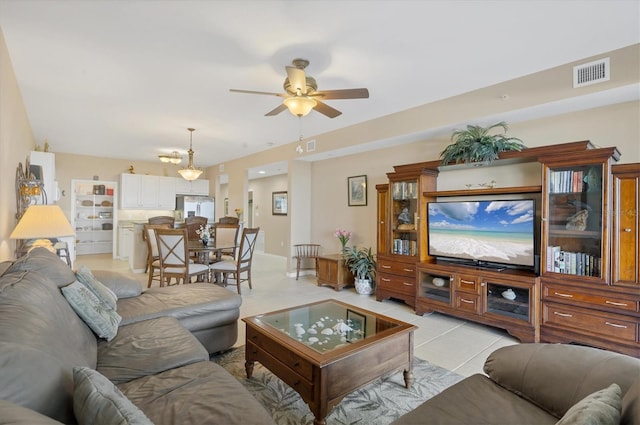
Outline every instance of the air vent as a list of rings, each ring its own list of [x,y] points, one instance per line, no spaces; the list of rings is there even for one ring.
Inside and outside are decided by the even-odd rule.
[[[315,151],[316,146],[316,142],[314,138],[313,140],[307,141],[306,146],[306,150],[307,152],[311,152]]]
[[[575,66],[573,70],[573,87],[576,88],[603,82],[610,80],[610,59],[607,57],[599,60]]]

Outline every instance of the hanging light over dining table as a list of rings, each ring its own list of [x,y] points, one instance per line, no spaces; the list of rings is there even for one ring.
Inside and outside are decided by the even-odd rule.
[[[178,171],[182,177],[186,180],[191,181],[195,180],[202,174],[203,170],[194,166],[193,159],[192,138],[194,128],[189,128],[187,129],[190,133],[190,147],[188,151],[188,163],[187,167]]]

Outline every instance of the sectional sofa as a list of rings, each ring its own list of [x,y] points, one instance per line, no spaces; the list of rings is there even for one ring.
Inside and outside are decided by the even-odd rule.
[[[41,247],[14,261],[0,264],[0,424],[168,424],[274,424],[266,411],[234,377],[209,359],[211,353],[228,349],[235,343],[241,298],[236,294],[212,284],[193,284],[150,289],[143,292],[139,282],[113,272],[73,271],[56,256]],[[93,320],[108,317],[96,324]]]

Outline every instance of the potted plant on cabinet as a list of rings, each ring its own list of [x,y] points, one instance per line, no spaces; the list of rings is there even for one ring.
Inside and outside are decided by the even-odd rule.
[[[343,253],[346,265],[354,276],[356,290],[359,294],[368,295],[373,293],[375,273],[376,273],[376,262],[371,250],[371,248],[346,247]]]
[[[499,127],[503,129],[505,133],[508,129],[507,123],[503,121],[485,128],[480,126],[468,125],[466,130],[457,130],[452,133],[451,139],[454,143],[446,147],[440,154],[442,165],[446,165],[452,162],[457,163],[474,163],[490,162],[498,158],[500,152],[511,151],[520,151],[526,148],[520,139],[512,137],[506,137],[505,134],[489,134],[490,131]]]

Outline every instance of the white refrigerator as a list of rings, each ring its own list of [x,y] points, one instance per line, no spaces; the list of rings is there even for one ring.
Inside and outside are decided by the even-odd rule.
[[[206,217],[209,223],[213,223],[215,220],[215,203],[213,198],[202,196],[180,195],[176,197],[176,211],[179,216],[178,219],[183,219],[190,216],[199,216]]]

